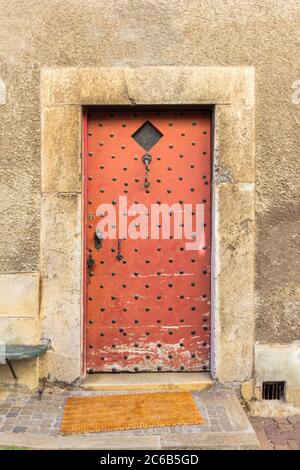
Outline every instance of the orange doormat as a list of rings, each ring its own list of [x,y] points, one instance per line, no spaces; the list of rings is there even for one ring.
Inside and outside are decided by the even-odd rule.
[[[67,399],[65,406],[61,429],[61,434],[86,433],[156,427],[167,426],[203,424],[204,420],[201,415],[195,403],[191,392],[157,392],[155,393],[129,394],[123,395],[107,395],[88,397],[72,397]]]

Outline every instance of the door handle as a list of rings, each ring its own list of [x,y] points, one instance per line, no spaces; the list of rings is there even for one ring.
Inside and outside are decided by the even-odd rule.
[[[118,239],[118,253],[116,257],[117,260],[120,261],[124,258],[122,254],[121,253],[121,239]]]
[[[93,270],[95,263],[95,259],[93,257],[91,251],[87,259],[88,276],[89,284],[91,278],[94,274]]]

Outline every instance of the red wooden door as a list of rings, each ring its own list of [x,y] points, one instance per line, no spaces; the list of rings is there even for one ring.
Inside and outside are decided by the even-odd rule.
[[[197,371],[209,369],[210,328],[210,244],[211,118],[209,111],[151,111],[115,110],[95,111],[89,110],[85,128],[86,156],[85,246],[86,286],[85,337],[86,353],[87,372],[144,371]],[[201,204],[204,209],[203,231],[204,239],[203,246],[193,250],[186,249],[186,238],[178,239],[175,235],[175,220],[184,204],[192,204],[192,220],[196,215],[195,204]],[[169,239],[153,238],[152,231],[162,230],[161,223],[153,222],[151,208],[153,204],[159,207],[164,204],[176,205],[174,210],[170,209],[168,215],[171,227]],[[101,204],[108,204],[115,210],[116,220],[112,219],[110,230],[116,233],[115,237],[102,240],[104,232],[97,229],[97,225],[107,217],[109,211],[101,210]],[[139,221],[127,211],[133,203],[145,206]],[[120,233],[120,221],[123,217],[136,235]],[[148,225],[148,234],[138,238],[137,232]],[[179,223],[183,230],[185,218]],[[125,195],[128,206],[124,206]]]

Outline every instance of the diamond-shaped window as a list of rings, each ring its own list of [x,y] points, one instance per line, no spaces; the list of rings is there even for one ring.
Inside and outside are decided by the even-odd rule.
[[[144,149],[148,151],[149,150],[162,138],[163,134],[154,126],[148,121],[146,121],[137,131],[132,134],[132,138]]]

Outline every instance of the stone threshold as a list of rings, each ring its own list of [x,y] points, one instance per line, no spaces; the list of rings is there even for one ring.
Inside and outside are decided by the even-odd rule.
[[[0,447],[17,446],[25,449],[42,450],[169,450],[186,450],[191,449],[198,450],[251,450],[258,449],[259,445],[254,431],[250,432],[237,432],[195,433],[176,435],[172,434],[164,435],[142,435],[144,436],[133,435],[115,434],[114,437],[102,436],[98,434],[94,435],[62,436],[53,437],[40,434],[26,434],[0,433]]]
[[[84,390],[95,391],[105,391],[158,390],[177,390],[200,391],[212,387],[213,381],[208,373],[202,372],[166,372],[160,373],[157,372],[153,373],[120,373],[116,374],[106,373],[102,373],[86,375],[82,381],[81,386]]]

